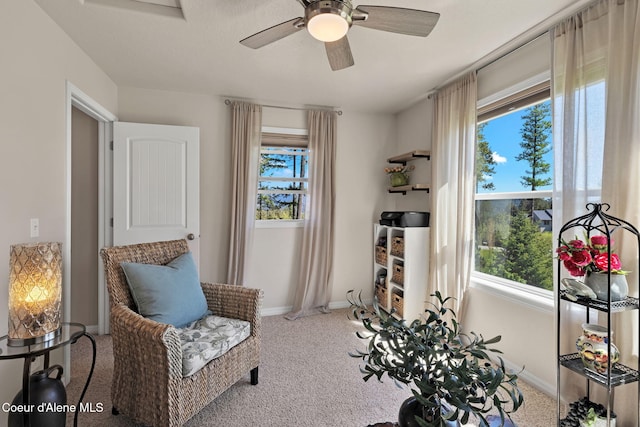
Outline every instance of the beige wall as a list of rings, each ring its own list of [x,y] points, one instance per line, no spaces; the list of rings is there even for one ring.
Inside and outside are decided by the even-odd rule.
[[[120,121],[199,127],[200,132],[200,273],[202,280],[212,282],[222,282],[226,281],[227,251],[229,236],[229,205],[231,200],[229,190],[231,183],[230,148],[227,142],[230,138],[228,109],[221,98],[203,95],[120,87],[118,93]]]
[[[386,183],[382,169],[395,144],[395,118],[391,115],[372,115],[346,111],[338,119],[338,129],[336,217],[336,245],[332,300],[335,305],[344,305],[348,289],[361,288],[370,294],[370,271],[371,253],[368,243],[371,239],[372,225],[382,209],[388,209],[389,200],[384,190]],[[230,111],[221,98],[201,95],[131,88],[119,88],[118,108],[120,120],[125,121],[195,126],[201,129],[201,210],[201,247],[200,272],[202,280],[225,282],[228,257],[230,187],[231,183],[230,154]],[[293,303],[297,276],[297,268],[301,229],[258,228],[255,233],[253,258],[246,285],[261,288],[265,291],[264,309],[269,313],[285,312]],[[263,115],[263,126],[306,128],[306,115],[303,111],[265,108]],[[278,251],[270,250],[277,241]]]
[[[0,3],[0,55],[2,59],[0,72],[0,172],[0,336],[7,334],[7,310],[9,245],[17,243],[39,241],[65,241],[66,183],[65,87],[67,79],[112,112],[117,113],[117,94],[115,85],[32,0],[8,0]],[[4,361],[0,362],[0,402],[10,401],[19,388],[22,368],[21,360]],[[29,218],[40,218],[40,238],[29,238]],[[0,424],[6,424],[6,414],[0,411]]]
[[[395,154],[400,154],[416,150],[431,150],[432,102],[428,99],[423,99],[411,107],[404,110],[397,115],[397,148]],[[393,194],[396,205],[396,210],[403,211],[431,211],[431,199],[430,192],[417,191],[408,193],[405,195]],[[411,162],[415,167],[411,175],[411,182],[420,183],[431,183],[431,160],[419,159]]]
[[[71,249],[71,309],[70,320],[82,323],[93,329],[97,328],[98,320],[98,185],[98,122],[76,108],[72,108],[72,166]]]

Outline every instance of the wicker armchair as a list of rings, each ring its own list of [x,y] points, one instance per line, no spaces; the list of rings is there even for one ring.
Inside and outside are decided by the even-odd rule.
[[[186,240],[177,240],[106,248],[101,251],[110,300],[110,325],[113,344],[114,366],[111,395],[114,414],[123,413],[137,422],[153,426],[180,426],[250,371],[251,384],[257,384],[261,333],[260,309],[262,301],[262,291],[233,285],[202,283],[208,306],[218,316],[241,319],[251,322],[251,335],[223,355],[211,361],[196,373],[186,378],[182,377],[182,354],[180,340],[173,326],[159,323],[138,315],[120,262],[129,262],[162,265],[189,251]]]

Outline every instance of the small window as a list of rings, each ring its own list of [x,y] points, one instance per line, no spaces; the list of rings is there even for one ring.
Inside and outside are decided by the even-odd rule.
[[[476,152],[475,271],[498,283],[521,285],[549,290],[553,289],[552,189],[553,169],[553,148],[549,86],[548,82],[528,92],[518,93],[507,99],[479,109]]]
[[[282,138],[274,137],[275,133],[263,132],[263,142],[260,153],[256,215],[256,220],[300,221],[304,219],[308,200],[308,184],[309,152],[306,146],[306,135],[281,134]],[[279,144],[291,144],[289,146]]]

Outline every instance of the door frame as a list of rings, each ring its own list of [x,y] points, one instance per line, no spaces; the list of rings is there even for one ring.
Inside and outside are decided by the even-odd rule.
[[[67,80],[66,85],[66,174],[65,235],[65,242],[63,246],[63,319],[69,322],[71,313],[71,196],[72,174],[72,106],[98,121],[98,142],[99,146],[98,163],[98,247],[95,256],[99,257],[100,248],[111,245],[112,239],[112,233],[110,225],[110,213],[112,209],[111,191],[112,159],[110,148],[112,137],[113,122],[117,121],[117,117],[77,87]],[[105,291],[104,269],[98,268],[98,334],[109,333],[109,321],[108,296]],[[65,372],[69,372],[69,362],[68,347],[66,347],[65,356]],[[98,265],[102,265],[99,259]]]

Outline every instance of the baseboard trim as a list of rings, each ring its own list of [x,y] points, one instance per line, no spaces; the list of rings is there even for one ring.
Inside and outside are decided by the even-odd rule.
[[[86,332],[90,334],[97,335],[99,330],[99,326],[97,325],[86,325],[85,328],[86,328]]]
[[[550,384],[542,380],[538,377],[534,375],[530,372],[526,370],[522,370],[522,366],[513,363],[503,358],[503,361],[507,370],[517,373],[519,379],[527,383],[541,392],[555,399],[557,398],[556,388],[556,384]]]
[[[266,317],[285,314],[291,311],[293,307],[292,306],[289,306],[285,307],[280,307],[262,308],[261,312],[261,316]]]
[[[293,306],[286,306],[284,307],[277,307],[263,308],[261,311],[261,315],[264,317],[279,315],[283,315],[290,312],[293,308]],[[341,301],[334,301],[329,303],[329,309],[339,309],[348,308],[351,304],[346,300]]]

